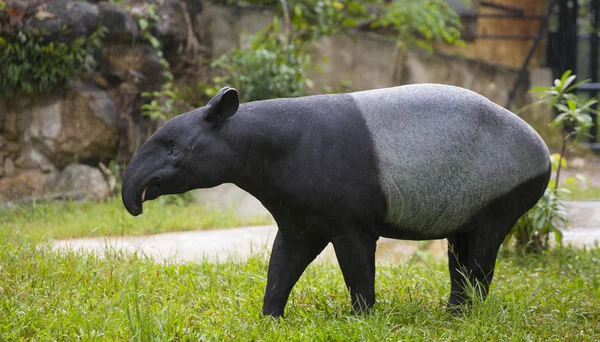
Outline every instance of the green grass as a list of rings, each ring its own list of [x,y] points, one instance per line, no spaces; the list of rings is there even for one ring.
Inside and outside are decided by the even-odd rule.
[[[259,225],[272,224],[272,218],[260,216],[247,218],[241,218],[235,215],[233,210],[214,210],[194,204],[179,204],[171,201],[157,200],[144,203],[144,213],[137,217],[131,216],[124,208],[120,199],[113,198],[101,203],[67,201],[63,202],[46,202],[34,205],[29,205],[0,210],[0,227],[6,227],[8,232],[13,234],[30,235],[34,237],[41,236],[52,239],[114,235],[140,235],[164,232],[221,228],[251,225]]]
[[[502,256],[499,261],[494,285],[487,301],[477,304],[470,314],[453,317],[444,312],[444,304],[450,290],[446,262],[415,258],[405,264],[378,267],[376,280],[378,303],[370,316],[351,316],[349,298],[338,267],[327,264],[311,265],[293,291],[283,322],[261,317],[260,312],[266,277],[267,262],[263,257],[253,257],[245,261],[231,259],[220,264],[207,262],[180,264],[157,263],[142,257],[114,252],[104,256],[65,251],[54,251],[41,247],[29,238],[0,236],[0,341],[34,340],[97,341],[227,341],[434,341],[597,341],[600,337],[600,250],[559,249],[537,256],[518,257]]]
[[[446,260],[440,261],[420,253],[405,263],[378,267],[376,279],[378,303],[370,316],[350,316],[350,301],[339,267],[328,264],[311,265],[293,291],[286,312],[286,320],[278,321],[260,316],[260,312],[267,271],[267,257],[255,256],[245,260],[229,259],[223,263],[204,262],[180,264],[159,263],[145,257],[110,251],[101,256],[89,253],[48,249],[47,238],[112,235],[128,235],[253,224],[271,223],[269,218],[241,221],[230,211],[215,212],[193,205],[155,201],[146,203],[143,215],[133,219],[123,208],[119,200],[114,199],[101,203],[55,202],[0,211],[0,341],[77,341],[228,341],[464,341],[599,341],[600,332],[600,249],[583,250],[572,248],[555,249],[536,256],[513,256],[501,253],[491,294],[485,302],[478,302],[470,313],[454,318],[443,310],[450,289]]]
[[[560,186],[567,189],[571,192],[566,199],[571,200],[600,200],[600,187],[588,186],[583,187],[578,184],[565,184]]]

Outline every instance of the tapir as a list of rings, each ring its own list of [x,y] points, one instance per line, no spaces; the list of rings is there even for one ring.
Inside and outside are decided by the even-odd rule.
[[[470,300],[466,290],[467,284],[477,284],[484,296],[488,293],[499,248],[516,221],[540,199],[546,189],[551,171],[548,148],[538,134],[518,116],[478,94],[460,87],[434,84],[415,84],[375,90],[256,101],[240,104],[238,93],[234,88],[223,88],[204,106],[170,119],[145,142],[128,165],[122,180],[122,197],[125,208],[132,215],[142,214],[142,203],[165,194],[182,193],[193,189],[213,187],[223,183],[233,183],[257,198],[274,217],[278,228],[270,258],[262,314],[282,317],[291,290],[306,268],[328,244],[332,244],[352,301],[352,313],[368,312],[375,302],[374,280],[376,243],[379,237],[412,240],[447,239],[451,284],[448,309],[469,307]]]

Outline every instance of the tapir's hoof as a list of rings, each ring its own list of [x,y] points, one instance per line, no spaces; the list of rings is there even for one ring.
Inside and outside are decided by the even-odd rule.
[[[449,303],[446,307],[446,311],[452,315],[455,316],[459,316],[464,314],[468,312],[471,306],[470,305],[466,303],[458,304],[451,304]]]

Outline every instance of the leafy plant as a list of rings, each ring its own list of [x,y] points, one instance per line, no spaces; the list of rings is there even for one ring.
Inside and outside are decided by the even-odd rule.
[[[230,85],[241,90],[241,100],[245,102],[262,99],[291,96],[301,96],[305,86],[312,87],[312,82],[308,79],[305,69],[311,62],[310,56],[304,53],[298,45],[288,43],[282,31],[277,18],[275,18],[271,26],[251,38],[251,47],[247,49],[234,49],[230,56],[225,55],[214,61],[210,66],[222,68],[227,72],[226,76],[217,77],[213,81],[215,85],[207,89],[206,94],[212,97],[223,85]]]
[[[156,51],[161,64],[164,70],[163,72],[166,82],[162,85],[160,90],[142,93],[142,97],[149,99],[148,103],[142,105],[142,114],[154,119],[162,119],[164,120],[179,114],[174,105],[178,95],[173,89],[173,84],[174,76],[171,71],[170,65],[164,56],[162,49],[162,45],[159,39],[154,36],[151,31],[160,20],[160,16],[158,12],[158,8],[156,4],[151,4],[142,11],[136,13],[138,25],[143,34],[142,36]]]
[[[590,113],[594,112],[593,105],[598,102],[594,98],[584,101],[571,92],[586,81],[575,83],[576,75],[571,75],[571,71],[566,71],[560,79],[555,79],[553,87],[539,87],[531,90],[540,94],[540,101],[547,103],[549,107],[557,110],[559,115],[551,122],[551,126],[561,128],[562,140],[561,153],[551,155],[552,168],[555,173],[555,178],[551,180],[545,194],[531,210],[521,217],[509,235],[509,239],[514,239],[516,250],[530,252],[539,252],[549,247],[549,235],[554,235],[555,241],[561,244],[562,234],[558,225],[568,223],[562,199],[570,193],[567,189],[559,189],[560,179],[560,171],[567,167],[566,154],[569,144],[586,135],[593,123]],[[568,179],[567,183],[587,181],[579,175]]]
[[[390,2],[379,0],[353,1],[310,0],[250,1],[234,2],[227,0],[213,1],[227,4],[272,6],[279,14],[271,25],[254,36],[248,49],[234,49],[229,56],[222,56],[212,63],[212,67],[219,67],[226,71],[226,75],[214,78],[212,86],[200,85],[207,96],[211,96],[223,86],[228,85],[241,89],[243,101],[302,95],[306,87],[311,88],[313,83],[307,76],[307,70],[315,66],[309,54],[313,43],[320,38],[346,31],[361,24],[369,24],[374,27],[388,27],[398,34],[396,55],[404,54],[409,47],[419,46],[431,49],[431,41],[459,42],[460,19],[444,0],[395,0]],[[285,18],[280,26],[280,17]]]
[[[390,2],[382,8],[382,14],[377,18],[373,24],[374,27],[385,27],[392,28],[397,34],[396,42],[403,51],[415,45],[430,51],[432,50],[431,42],[438,42],[455,43],[460,42],[460,29],[461,25],[460,16],[455,12],[451,8],[446,0],[395,0]]]
[[[537,202],[535,206],[519,219],[514,227],[509,234],[508,240],[514,240],[516,250],[520,252],[541,252],[549,247],[549,238],[552,234],[556,242],[561,244],[563,236],[559,226],[567,224],[567,215],[562,198],[570,193],[565,189],[555,189],[552,180],[541,199]],[[556,171],[561,161],[566,168],[566,161],[557,154],[551,155],[552,169]]]
[[[379,0],[352,1],[294,0],[296,1],[290,1],[291,13],[291,22],[296,43],[300,43],[310,41],[314,41],[324,36],[329,36],[346,30],[355,27],[362,22],[366,23],[372,20],[376,17],[375,13],[369,10],[369,5],[374,6],[378,4]]]
[[[453,44],[462,44],[460,37],[461,20],[459,15],[451,9],[446,0],[393,0],[382,7],[382,14],[373,22],[372,26],[390,28],[396,32],[396,47],[393,53],[395,62],[393,73],[396,80],[400,80],[403,72],[403,64],[409,49],[416,46],[431,52],[433,48],[432,42],[443,42]]]
[[[64,85],[83,71],[91,71],[95,66],[96,62],[93,56],[94,51],[99,48],[107,31],[106,27],[100,27],[88,37],[81,37],[68,44],[64,42],[52,41],[47,41],[44,34],[40,32],[26,32],[20,31],[10,36],[0,37],[0,89],[0,97],[10,96],[16,92],[21,92],[29,94],[49,92]]]
[[[122,172],[121,168],[118,163],[116,163],[114,159],[109,161],[108,166],[101,162],[99,163],[99,167],[107,180],[110,194],[114,196],[119,194],[121,190],[122,182]]]
[[[566,154],[568,145],[573,141],[577,141],[581,137],[589,136],[589,130],[593,124],[591,113],[596,111],[592,108],[598,101],[594,98],[584,101],[571,92],[577,87],[590,81],[586,80],[573,84],[576,78],[576,75],[571,75],[571,71],[567,70],[560,78],[554,81],[554,86],[550,87],[538,87],[531,90],[540,94],[540,101],[546,102],[548,106],[557,110],[558,114],[555,119],[551,122],[551,126],[560,128],[562,131],[562,142],[560,158],[556,172],[556,178],[554,184],[554,189],[558,188],[562,161]]]

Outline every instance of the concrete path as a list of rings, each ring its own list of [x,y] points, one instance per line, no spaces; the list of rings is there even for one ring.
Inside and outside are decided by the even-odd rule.
[[[268,254],[276,234],[276,226],[263,226],[203,231],[197,231],[170,233],[136,237],[119,237],[89,238],[53,241],[52,246],[58,248],[80,249],[102,253],[107,249],[111,250],[123,250],[129,252],[138,252],[158,260],[167,260],[176,262],[197,261],[205,259],[212,261],[224,260],[230,256],[243,258],[254,253]],[[568,202],[567,207],[573,228],[564,231],[564,243],[582,246],[592,246],[600,244],[600,202],[585,202]],[[419,250],[419,242],[405,241],[381,238],[378,243],[377,254],[377,263],[395,263],[409,258]],[[430,242],[424,250],[434,257],[440,257],[446,255],[446,240],[435,240]],[[332,246],[330,244],[317,260],[321,262],[336,262]]]
[[[276,225],[227,229],[170,233],[133,237],[121,237],[87,238],[63,240],[57,240],[52,243],[53,248],[81,249],[101,254],[107,250],[122,250],[128,252],[137,252],[161,261],[167,260],[176,262],[199,261],[204,259],[212,261],[224,260],[231,256],[243,258],[253,254],[263,254],[268,255],[277,231]],[[379,262],[391,262],[403,260],[409,257],[418,250],[417,242],[388,239],[381,239],[378,243],[377,258]],[[444,254],[446,249],[445,241],[436,240],[428,244],[426,249],[436,255]],[[335,261],[335,256],[331,243],[316,260],[320,262],[328,262]]]

